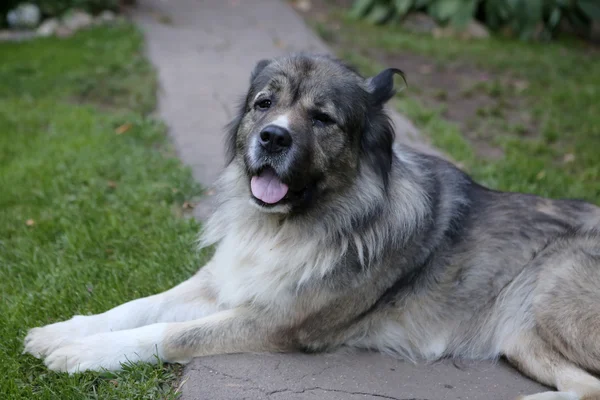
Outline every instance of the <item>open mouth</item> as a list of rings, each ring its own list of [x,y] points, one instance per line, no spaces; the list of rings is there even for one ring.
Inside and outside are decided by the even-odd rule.
[[[302,197],[305,189],[298,191],[292,191],[277,175],[275,171],[272,167],[267,166],[259,171],[257,175],[252,176],[250,183],[251,192],[258,204],[265,207],[272,206],[286,202],[290,200],[297,199]]]

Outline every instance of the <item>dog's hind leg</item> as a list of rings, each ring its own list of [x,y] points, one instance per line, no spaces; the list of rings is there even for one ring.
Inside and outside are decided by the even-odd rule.
[[[531,395],[525,396],[521,396],[516,400],[580,400],[580,398],[577,394],[569,392],[542,392],[544,393],[539,393]]]
[[[600,373],[600,233],[588,233],[569,237],[559,241],[549,249],[549,255],[543,259],[533,301],[533,307],[535,322],[543,339],[560,352],[565,358],[587,370]]]
[[[600,380],[585,371],[568,360],[555,350],[543,339],[538,335],[537,330],[533,329],[521,333],[515,337],[511,338],[510,342],[504,346],[503,353],[511,364],[524,374],[539,382],[551,387],[556,387],[559,392],[544,392],[519,398],[523,400],[600,400]]]
[[[525,396],[521,396],[516,400],[580,400],[580,398],[577,394],[569,392],[561,392],[549,391],[551,392],[546,392]]]
[[[32,329],[28,333],[24,342],[25,346],[24,351],[38,357],[48,354],[53,350],[76,339],[100,333],[130,329],[161,322],[177,322],[197,319],[218,311],[216,296],[210,285],[210,262],[191,278],[165,292],[125,303],[103,313],[89,316],[78,315],[68,320]]]
[[[537,281],[533,296],[533,326],[530,330],[520,333],[518,337],[510,339],[504,349],[504,354],[520,370],[538,381],[564,392],[564,396],[576,394],[580,400],[600,400],[600,380],[585,371],[600,372],[600,233],[587,233],[573,235],[562,238],[551,244],[533,260],[532,267],[537,271]],[[544,399],[540,394],[525,398],[529,400]]]

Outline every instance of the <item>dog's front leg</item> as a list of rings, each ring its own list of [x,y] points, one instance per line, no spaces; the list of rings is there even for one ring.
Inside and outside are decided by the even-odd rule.
[[[79,339],[50,353],[45,362],[49,369],[71,373],[89,370],[117,370],[121,368],[121,364],[127,362],[156,362],[159,358],[165,362],[176,363],[187,363],[194,357],[230,353],[291,350],[293,339],[281,334],[282,330],[273,318],[262,316],[250,308],[236,308],[216,313],[194,321],[175,323],[162,323],[150,325],[135,329],[98,334]]]
[[[41,357],[62,346],[66,345],[73,340],[100,333],[131,329],[160,322],[176,322],[194,320],[218,311],[216,295],[211,286],[210,262],[191,278],[167,291],[159,294],[131,301],[123,304],[103,313],[89,316],[76,315],[69,320],[31,329],[25,339],[25,345],[24,352],[29,353],[37,357]]]

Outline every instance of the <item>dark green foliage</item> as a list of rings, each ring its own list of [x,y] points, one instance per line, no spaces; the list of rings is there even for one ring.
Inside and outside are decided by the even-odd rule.
[[[600,2],[596,0],[356,0],[350,12],[351,16],[358,18],[363,18],[369,22],[378,24],[399,21],[410,12],[425,12],[443,25],[449,24],[457,28],[463,28],[476,18],[494,30],[505,29],[523,39],[550,39],[556,34],[561,26],[561,20],[566,23],[576,32],[582,34],[589,34],[592,21],[600,21]]]

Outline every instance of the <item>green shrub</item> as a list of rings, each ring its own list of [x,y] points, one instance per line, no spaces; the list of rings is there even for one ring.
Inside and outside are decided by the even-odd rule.
[[[96,13],[103,10],[111,10],[116,11],[120,2],[119,0],[0,0],[0,25],[5,25],[7,12],[22,3],[28,3],[37,5],[40,9],[44,18],[59,16],[69,9],[80,9],[92,13]]]
[[[416,11],[425,12],[441,24],[445,25],[449,24],[459,28],[463,28],[474,19],[480,20],[492,30],[508,29],[523,39],[551,39],[559,29],[561,21],[565,21],[576,32],[586,34],[590,32],[592,21],[600,21],[600,0],[595,0],[356,0],[350,12],[354,18],[363,18],[372,23],[378,24],[401,20],[406,14]]]

